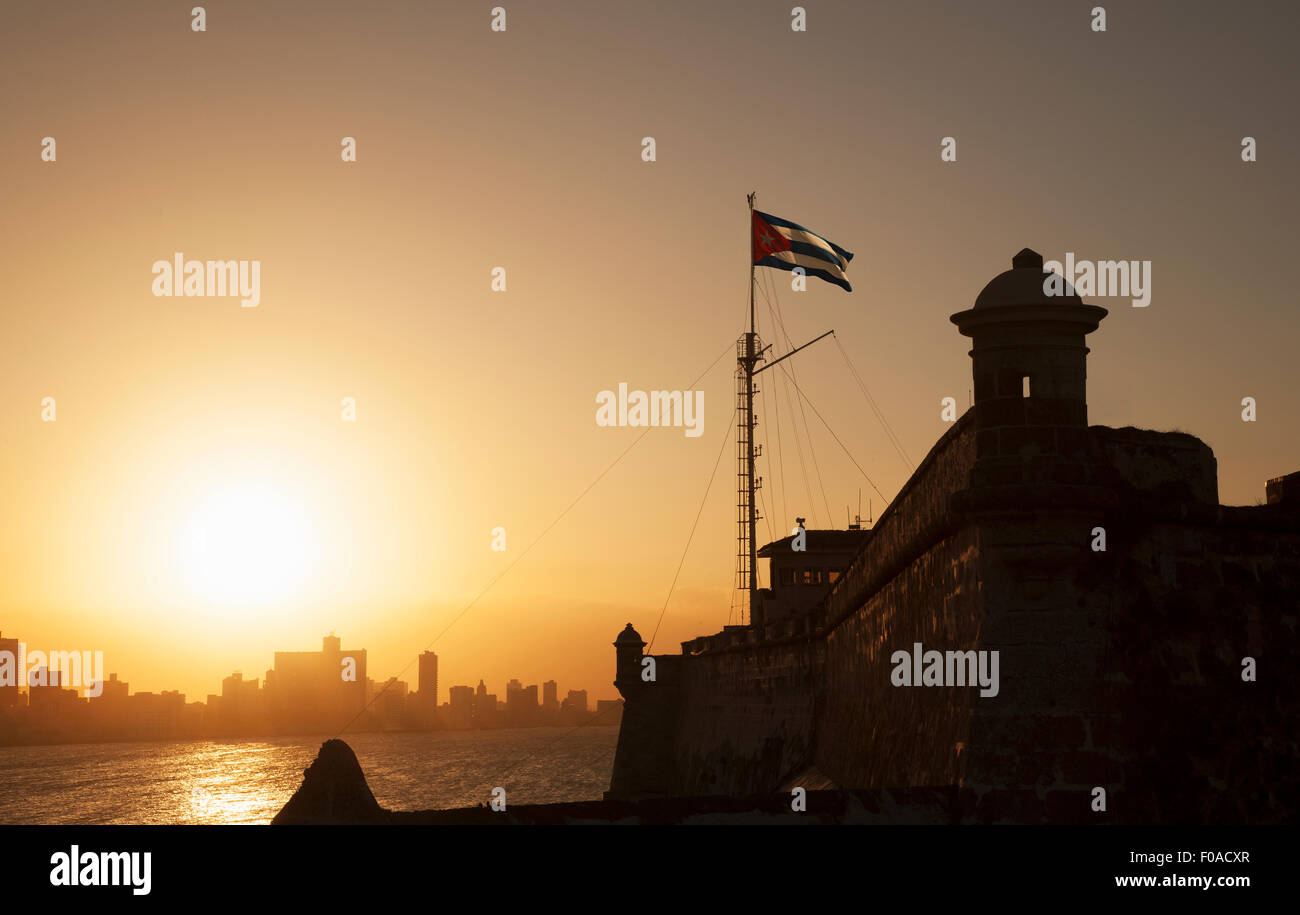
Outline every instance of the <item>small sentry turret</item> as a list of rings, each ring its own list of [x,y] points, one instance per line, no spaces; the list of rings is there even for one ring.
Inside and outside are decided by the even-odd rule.
[[[641,662],[646,644],[629,622],[620,633],[613,644],[616,650],[616,678],[614,684],[624,696],[628,697],[630,688],[634,688],[640,681]]]

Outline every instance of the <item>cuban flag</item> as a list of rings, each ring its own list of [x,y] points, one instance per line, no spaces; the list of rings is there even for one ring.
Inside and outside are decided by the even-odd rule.
[[[792,271],[797,267],[803,269],[807,275],[817,277],[851,291],[845,272],[853,254],[824,238],[794,223],[754,210],[752,246],[753,264]]]

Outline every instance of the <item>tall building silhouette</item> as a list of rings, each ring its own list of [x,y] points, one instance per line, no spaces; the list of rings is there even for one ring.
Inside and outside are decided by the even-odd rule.
[[[419,657],[418,674],[418,689],[422,702],[430,707],[436,707],[438,700],[438,657],[433,651],[423,651]]]
[[[268,676],[268,691],[277,728],[305,728],[338,729],[364,709],[367,677],[365,649],[342,650],[340,639],[332,634],[323,638],[321,651],[275,652],[273,669]]]
[[[19,639],[0,638],[0,653],[8,653],[5,657],[9,659],[7,663],[11,664],[12,676],[12,683],[8,685],[0,685],[0,708],[17,706],[20,699],[20,694],[19,671],[21,667],[19,656]]]

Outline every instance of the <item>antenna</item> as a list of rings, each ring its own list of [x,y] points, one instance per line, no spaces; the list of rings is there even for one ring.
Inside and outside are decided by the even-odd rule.
[[[858,514],[857,514],[852,522],[848,524],[848,530],[862,530],[862,525],[861,521],[860,508],[861,491],[859,488]],[[847,513],[847,507],[846,509],[846,515]]]

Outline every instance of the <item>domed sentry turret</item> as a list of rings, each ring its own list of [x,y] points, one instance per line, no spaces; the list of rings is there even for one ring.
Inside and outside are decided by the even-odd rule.
[[[950,316],[962,334],[971,337],[978,458],[1027,463],[1039,456],[1082,457],[1087,450],[1086,338],[1109,312],[1102,307],[1085,304],[1071,286],[1058,276],[1050,287],[1042,256],[1026,247],[1012,259],[1012,268],[993,278],[978,295],[973,308]],[[1004,482],[1023,480],[1023,474],[1013,473]]]
[[[613,644],[616,650],[616,678],[614,684],[626,698],[628,688],[634,687],[639,683],[642,655],[646,644],[629,622],[620,633]]]

